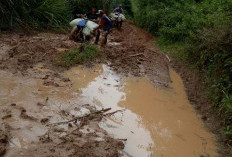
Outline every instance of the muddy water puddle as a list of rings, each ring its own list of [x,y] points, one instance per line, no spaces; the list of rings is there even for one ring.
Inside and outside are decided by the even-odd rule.
[[[103,65],[87,70],[84,68],[79,67],[71,69],[67,74],[73,83],[73,87],[77,91],[81,101],[96,106],[98,109],[111,107],[113,111],[120,110],[123,112],[118,112],[111,117],[104,120],[100,125],[103,128],[114,137],[125,141],[125,148],[123,153],[125,157],[181,157],[190,157],[209,156],[213,157],[217,156],[215,143],[214,142],[214,136],[207,131],[191,106],[186,96],[182,81],[178,75],[172,70],[170,70],[170,74],[172,81],[169,88],[161,89],[157,89],[145,78],[127,78],[123,79],[110,70],[109,66]]]
[[[10,148],[6,156],[12,156],[11,153],[13,150],[22,148],[26,149],[30,146],[36,145],[37,142],[39,142],[41,136],[42,136],[48,131],[48,127],[43,122],[53,123],[68,120],[74,115],[76,116],[84,114],[90,111],[84,108],[80,110],[76,111],[76,107],[81,107],[78,103],[78,99],[75,92],[70,88],[70,84],[65,85],[62,81],[56,80],[52,80],[57,82],[61,85],[64,85],[59,87],[47,86],[43,85],[44,81],[40,79],[36,79],[16,77],[9,73],[8,72],[0,71],[0,106],[1,123],[7,123],[10,128],[10,139],[9,144]],[[68,124],[64,125],[60,125],[57,129],[62,130],[68,130]],[[62,115],[61,113],[66,111],[69,111],[71,115],[67,116]],[[62,135],[62,131],[58,134]]]
[[[113,137],[125,141],[125,148],[122,154],[126,157],[198,157],[202,155],[213,157],[217,156],[214,140],[214,136],[207,131],[187,100],[183,84],[179,76],[173,70],[169,70],[172,81],[169,88],[161,89],[157,89],[145,78],[123,78],[115,73],[106,65],[99,65],[92,68],[77,67],[71,68],[65,75],[72,81],[69,83],[63,83],[58,79],[52,80],[59,84],[59,87],[49,86],[45,86],[42,79],[33,79],[16,77],[4,71],[0,71],[0,108],[3,116],[12,115],[2,121],[9,124],[12,128],[11,133],[10,149],[21,148],[26,148],[39,140],[40,136],[46,133],[49,129],[40,121],[43,119],[48,119],[50,123],[54,123],[67,120],[73,116],[78,116],[86,114],[90,112],[89,108],[81,107],[81,104],[93,106],[98,109],[107,108],[112,108],[111,112],[118,111],[110,117],[105,118],[100,124],[100,127],[107,131]],[[42,72],[49,72],[45,69],[39,66],[35,69]],[[68,111],[71,117],[64,116],[59,112]],[[69,130],[68,126],[64,125],[57,129]],[[21,115],[23,110],[26,110],[27,117]],[[83,128],[82,130],[83,134],[87,128]],[[99,141],[104,140],[99,136]],[[11,156],[10,154],[5,156]]]

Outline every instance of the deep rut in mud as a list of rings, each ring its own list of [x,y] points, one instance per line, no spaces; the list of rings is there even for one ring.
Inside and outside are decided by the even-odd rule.
[[[214,135],[209,133],[191,106],[185,93],[183,84],[180,78],[174,71],[169,69],[169,59],[162,53],[153,47],[153,37],[146,32],[133,26],[131,22],[126,22],[122,30],[116,30],[110,35],[108,45],[103,48],[95,60],[90,61],[81,66],[74,67],[70,69],[59,67],[55,64],[57,58],[64,50],[78,48],[80,44],[67,40],[66,35],[48,33],[29,35],[14,33],[0,35],[0,62],[0,101],[1,123],[0,136],[1,140],[0,147],[0,153],[5,154],[6,157],[39,156],[43,157],[51,155],[56,156],[84,156],[88,157],[99,156],[126,156],[142,157],[140,156],[169,157],[175,156],[182,157],[190,156],[195,157],[212,157],[217,156]],[[102,112],[103,108],[110,108],[110,111]]]

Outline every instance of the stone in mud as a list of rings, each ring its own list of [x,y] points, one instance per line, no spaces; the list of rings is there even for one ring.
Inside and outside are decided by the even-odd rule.
[[[45,75],[42,79],[46,80],[47,79],[48,79],[50,75]]]
[[[44,118],[39,121],[43,124],[45,124],[50,120],[48,118]]]
[[[60,85],[52,81],[46,81],[42,84],[45,86],[49,86],[60,87]]]
[[[117,144],[118,148],[121,148],[119,149],[123,150],[125,146],[123,142],[121,141],[120,140]]]
[[[16,104],[14,103],[12,103],[11,106],[16,106]]]
[[[13,115],[9,114],[2,117],[3,120],[13,117],[11,116]]]
[[[38,101],[37,106],[43,107],[44,105],[45,107],[45,105],[39,102]]]
[[[27,110],[23,109],[22,108],[20,116],[21,118],[30,120],[35,121],[37,120],[35,117],[27,115],[26,111]]]
[[[70,79],[68,78],[63,78],[62,81],[65,82],[70,82]]]

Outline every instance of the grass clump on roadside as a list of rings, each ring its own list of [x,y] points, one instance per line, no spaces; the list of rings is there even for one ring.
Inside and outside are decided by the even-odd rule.
[[[69,67],[75,65],[75,64],[79,64],[84,63],[96,57],[96,55],[101,51],[97,48],[98,47],[94,45],[82,44],[79,49],[73,49],[65,51],[62,53],[58,62],[58,65],[65,67]]]

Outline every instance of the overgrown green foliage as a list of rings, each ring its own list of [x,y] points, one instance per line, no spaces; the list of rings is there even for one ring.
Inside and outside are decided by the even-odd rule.
[[[39,29],[59,29],[66,25],[71,18],[71,14],[69,10],[68,1],[64,0],[0,0],[0,28],[16,28]]]
[[[62,53],[61,56],[61,57],[58,62],[58,65],[66,67],[70,67],[71,66],[79,63],[83,63],[91,59],[95,58],[98,53],[100,52],[98,48],[97,47],[93,45],[84,44],[78,49],[74,49],[68,50]]]
[[[83,0],[0,0],[0,29],[14,29],[19,28],[35,30],[46,29],[61,29],[68,25],[71,19],[75,17],[76,14],[84,14],[91,11],[91,7],[97,7],[98,9],[102,9],[107,13],[111,12],[110,7],[113,1],[109,0],[87,0],[89,1]]]
[[[149,31],[154,35],[159,36],[158,45],[159,45],[173,55],[193,65],[196,65],[200,71],[206,73],[206,79],[209,96],[223,118],[225,129],[225,134],[228,138],[229,143],[232,143],[232,66],[232,1],[230,0],[131,0],[134,16],[134,20],[137,25]]]
[[[105,12],[109,13],[110,10],[111,0],[87,0],[89,1],[85,0],[69,0],[70,8],[71,10],[73,15],[75,16],[77,14],[87,14],[85,13],[90,12],[92,7],[97,7],[98,11],[100,9],[105,11]]]

